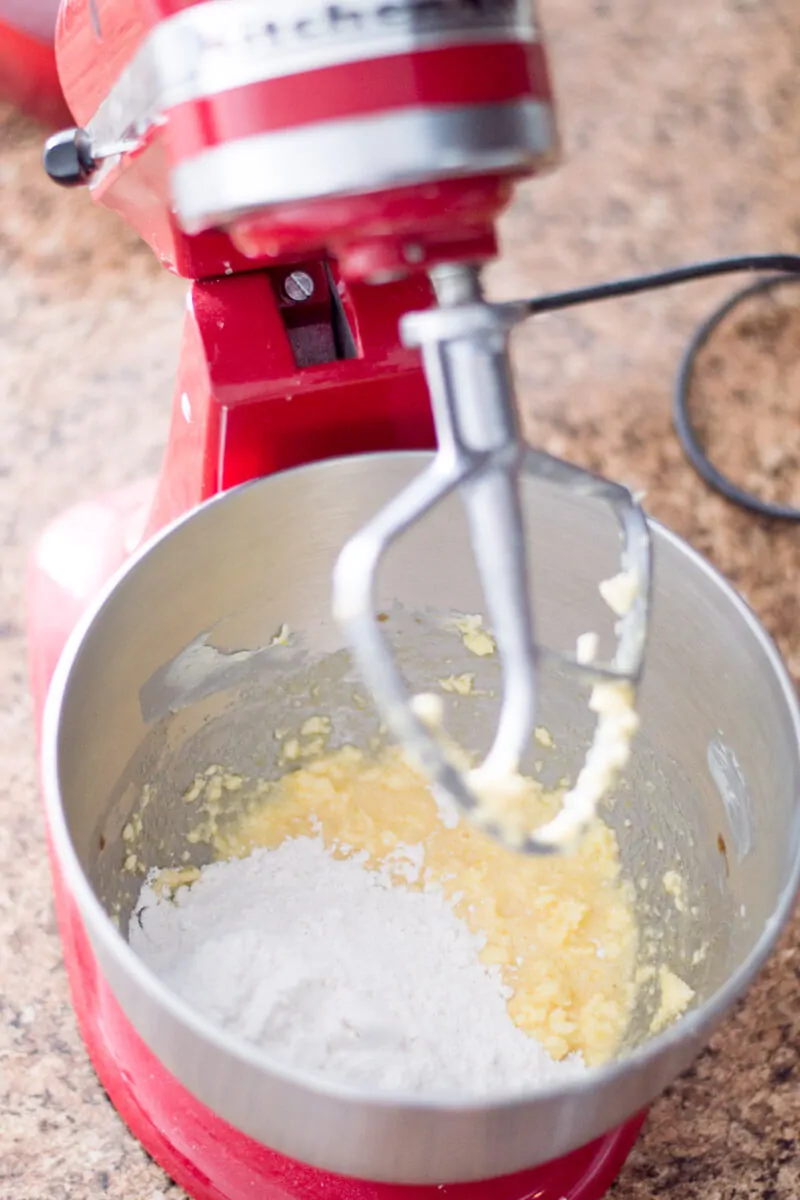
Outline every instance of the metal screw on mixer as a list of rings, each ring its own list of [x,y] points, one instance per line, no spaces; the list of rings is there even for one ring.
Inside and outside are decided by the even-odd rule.
[[[303,303],[312,298],[315,290],[314,280],[306,271],[295,271],[286,278],[283,285],[283,290],[286,298],[295,303]]]

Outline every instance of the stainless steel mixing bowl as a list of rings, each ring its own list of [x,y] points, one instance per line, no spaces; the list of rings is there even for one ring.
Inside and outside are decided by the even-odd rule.
[[[76,633],[59,667],[49,699],[44,746],[47,802],[56,858],[82,915],[101,968],[125,1013],[150,1048],[185,1087],[240,1130],[295,1158],[351,1176],[410,1183],[452,1182],[503,1175],[558,1157],[616,1125],[646,1105],[687,1065],[764,961],[790,911],[800,872],[800,720],[791,684],[770,640],[740,598],[698,555],[663,528],[654,526],[656,577],[651,643],[640,703],[643,725],[632,766],[606,817],[619,833],[625,869],[638,883],[643,925],[658,939],[658,956],[696,990],[691,1012],[655,1038],[648,1031],[658,991],[646,988],[619,1060],[572,1084],[474,1103],[452,1095],[420,1098],[368,1094],[292,1071],[211,1024],[169,993],[130,951],[124,936],[141,879],[122,869],[129,848],[121,832],[141,804],[142,784],[154,783],[137,852],[145,866],[183,865],[190,808],[179,799],[198,766],[214,762],[260,776],[277,771],[275,728],[296,729],[314,711],[334,714],[333,743],[369,739],[379,729],[329,615],[332,565],[344,540],[428,461],[425,455],[394,454],[330,461],[262,480],[214,500],[163,534],[130,564]],[[498,690],[498,663],[472,657],[442,619],[450,613],[481,613],[482,600],[458,500],[451,501],[411,532],[388,559],[381,582],[386,627],[413,688],[436,688],[439,677],[472,670],[481,693]],[[589,503],[532,481],[525,494],[539,640],[569,650],[583,631],[612,632],[596,586],[618,568],[618,545],[611,519]],[[552,732],[556,750],[532,749],[546,778],[574,775],[592,731],[585,696],[572,680],[545,669],[539,721]],[[471,749],[484,750],[495,724],[495,697],[448,697],[450,726]],[[688,909],[681,914],[661,881],[673,867],[688,881]],[[293,631],[288,645],[269,645],[283,622]],[[192,845],[193,862],[204,862],[209,849]]]

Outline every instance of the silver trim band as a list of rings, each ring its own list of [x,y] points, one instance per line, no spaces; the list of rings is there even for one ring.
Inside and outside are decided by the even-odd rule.
[[[531,44],[539,40],[530,0],[486,0],[476,5],[473,0],[345,0],[341,3],[326,3],[322,0],[301,0],[288,17],[286,0],[209,0],[179,12],[154,28],[86,126],[98,158],[104,158],[103,148],[140,138],[170,107],[241,86],[334,66],[428,49],[491,42]]]
[[[529,101],[510,104],[429,109],[408,109],[368,118],[334,121],[243,139],[214,147],[172,169],[173,200],[182,227],[190,234],[225,223],[249,211],[288,202],[346,194],[362,194],[381,189],[467,174],[523,169],[550,153],[556,139],[551,110],[542,103]]]

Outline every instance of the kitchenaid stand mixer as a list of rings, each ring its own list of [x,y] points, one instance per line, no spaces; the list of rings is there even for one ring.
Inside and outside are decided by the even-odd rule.
[[[122,7],[111,0],[65,0],[58,26],[58,59],[64,90],[79,126],[48,144],[46,167],[62,184],[88,183],[96,199],[129,220],[168,268],[191,280],[169,442],[160,480],[72,510],[46,532],[34,557],[30,585],[31,660],[38,722],[55,664],[76,621],[106,582],[143,541],[212,496],[248,481],[326,458],[436,446],[430,364],[449,335],[431,333],[437,323],[473,314],[467,341],[488,335],[492,353],[503,362],[508,328],[479,295],[476,269],[496,253],[494,222],[508,201],[513,180],[549,166],[556,150],[551,98],[542,44],[528,4],[510,0],[397,0],[396,4],[304,2],[292,10],[268,0],[220,0],[188,5],[167,0]],[[606,1192],[638,1134],[642,1117],[557,1161],[493,1181],[418,1187],[348,1180],[287,1160],[219,1119],[174,1078],[134,1031],[104,978],[76,908],[53,861],[60,925],[79,1023],[96,1067],[114,1103],[148,1150],[198,1200],[311,1200],[316,1197],[367,1200],[444,1195],[473,1200],[596,1200]],[[646,528],[626,492],[579,473],[584,487],[617,504],[639,574],[640,598],[621,638],[611,676],[636,681],[641,665],[649,563]],[[507,647],[529,668],[537,652],[529,632]],[[531,695],[519,707],[517,741],[534,721]],[[409,344],[426,346],[428,380],[416,352],[398,337],[405,320]],[[508,306],[507,325],[525,314]],[[507,413],[511,391],[500,379]]]
[[[275,4],[125,5],[67,0],[59,21],[58,54],[64,89],[82,133],[68,134],[49,148],[48,169],[66,183],[89,181],[95,198],[129,219],[168,268],[195,279],[188,302],[171,430],[160,482],[67,513],[43,538],[33,565],[30,592],[32,670],[38,717],[62,645],[83,608],[139,542],[220,490],[315,459],[391,449],[427,449],[436,444],[428,391],[418,357],[397,339],[401,318],[435,302],[425,267],[486,261],[495,253],[494,221],[509,199],[512,180],[550,163],[556,146],[544,51],[527,5],[514,2],[305,5],[300,12]],[[75,963],[91,951],[67,915],[61,916],[79,1018],[96,1065],[117,1106],[149,1149],[197,1197],[223,1194],[197,1188],[202,1151],[191,1166],[123,1075],[114,1070],[97,1024],[97,1000],[79,984]],[[588,1148],[500,1187],[497,1196],[602,1196],[637,1135],[640,1118]],[[130,1028],[119,1035],[139,1059],[138,1077],[160,1075],[159,1092],[192,1123],[194,1144],[228,1137],[260,1175],[267,1151],[223,1126],[162,1070]],[[395,1195],[353,1183],[347,1196]],[[108,993],[103,1001],[118,1028],[126,1022]],[[76,563],[74,545],[90,545],[90,559]],[[483,1185],[456,1189],[453,1195],[486,1195]],[[320,1176],[319,1190],[296,1195],[333,1194]],[[270,1196],[267,1168],[260,1195]]]
[[[532,852],[547,853],[575,837],[592,817],[595,799],[568,794],[561,817],[537,833],[491,816],[471,777],[453,766],[432,729],[419,717],[388,651],[377,618],[373,594],[381,560],[396,538],[458,487],[467,505],[490,618],[504,670],[505,697],[497,734],[478,778],[507,780],[517,769],[535,728],[537,648],[530,618],[527,552],[518,487],[524,473],[542,476],[611,504],[624,540],[622,560],[635,588],[630,610],[619,614],[619,645],[611,663],[569,664],[592,680],[625,684],[634,695],[644,656],[650,580],[650,546],[646,520],[628,492],[521,444],[508,359],[508,334],[528,314],[524,304],[488,305],[483,296],[479,268],[495,251],[494,224],[514,179],[541,169],[554,155],[555,133],[544,53],[529,5],[518,2],[310,6],[285,18],[278,5],[249,2],[192,5],[156,24],[88,120],[48,143],[44,165],[60,183],[89,182],[97,198],[129,217],[167,263],[194,274],[238,273],[245,264],[221,259],[214,264],[181,263],[178,245],[223,229],[253,267],[292,255],[316,254],[317,278],[297,262],[283,276],[283,298],[299,308],[314,300],[331,308],[310,340],[290,342],[296,370],[338,362],[350,396],[350,365],[364,356],[357,311],[350,326],[343,301],[351,285],[370,284],[367,303],[384,305],[398,281],[428,275],[434,302],[403,316],[398,329],[403,345],[421,348],[438,450],[433,466],[346,546],[334,579],[333,607],[388,728],[443,793],[495,833]],[[342,408],[331,419],[350,434],[348,445],[326,437],[323,451],[277,465],[389,447],[354,436],[356,420]],[[139,186],[160,190],[169,246],[143,217]],[[78,39],[73,8],[65,6],[61,29],[65,87]],[[217,392],[226,425],[220,430],[219,465],[236,455],[228,428],[233,410]],[[203,423],[204,400],[187,387],[180,419]],[[114,29],[95,11],[105,57],[114,43]],[[300,374],[293,411],[319,382]],[[243,326],[235,308],[217,315],[217,327]],[[220,285],[219,300],[234,305],[233,288]],[[381,412],[381,400],[369,395],[371,421]],[[194,501],[214,492],[207,484]],[[342,274],[335,280],[327,256]],[[251,322],[243,336],[258,336]]]

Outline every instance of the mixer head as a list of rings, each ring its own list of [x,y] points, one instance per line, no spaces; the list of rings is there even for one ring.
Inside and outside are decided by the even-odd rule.
[[[284,0],[124,0],[72,0],[62,8],[57,47],[62,87],[80,128],[62,133],[46,150],[45,166],[61,184],[88,183],[95,198],[129,219],[170,268],[189,275],[214,275],[243,269],[241,254],[255,263],[296,260],[320,252],[332,254],[345,278],[384,280],[444,261],[483,260],[495,254],[494,221],[509,200],[511,181],[539,171],[554,160],[556,140],[548,72],[532,0],[365,0],[301,0],[288,6]]]

